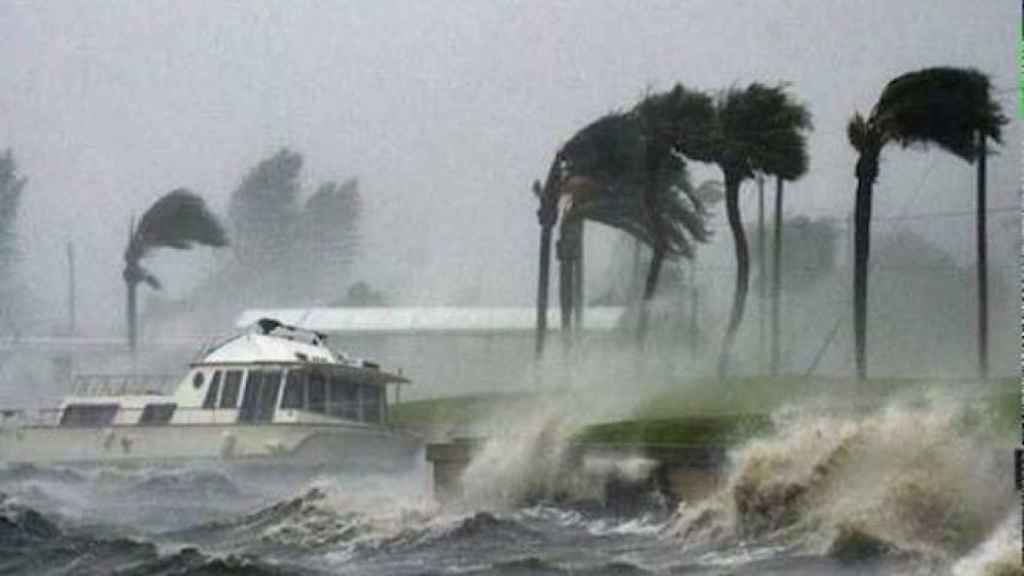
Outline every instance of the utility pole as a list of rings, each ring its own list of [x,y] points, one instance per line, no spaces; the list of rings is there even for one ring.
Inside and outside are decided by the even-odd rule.
[[[75,267],[75,259],[74,246],[72,242],[68,241],[66,245],[66,251],[68,271],[68,292],[67,296],[68,316],[68,335],[73,339],[76,335],[76,290]]]

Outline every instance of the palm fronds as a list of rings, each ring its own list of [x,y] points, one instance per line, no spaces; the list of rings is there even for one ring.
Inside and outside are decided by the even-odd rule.
[[[812,128],[811,116],[804,106],[792,100],[786,91],[786,85],[767,86],[759,83],[753,83],[743,89],[729,89],[720,98],[717,108],[719,130],[716,136],[721,140],[717,145],[719,159],[728,162],[733,162],[744,178],[752,177],[754,172],[762,172],[778,176],[786,180],[795,180],[806,172],[808,165],[808,157],[806,149],[806,132]]]
[[[936,144],[945,150],[969,162],[973,162],[978,152],[976,141],[978,132],[997,142],[1001,141],[1002,127],[1007,121],[998,104],[991,98],[991,85],[987,76],[976,70],[950,67],[933,67],[904,74],[887,83],[872,114],[872,120],[877,124],[887,140],[895,141],[904,146]]]
[[[647,171],[647,125],[638,113],[610,113],[579,131],[560,151],[565,175],[560,191],[570,197],[566,218],[586,218],[622,230],[652,246],[657,240],[655,230],[662,230],[665,236],[662,240],[669,255],[691,258],[694,252],[694,243],[707,241],[709,234],[704,222],[707,214],[702,201],[690,183],[684,159],[677,155],[672,155],[662,162],[655,174],[655,210],[651,213],[644,200]]]
[[[157,290],[160,286],[159,281],[139,265],[139,261],[155,249],[164,248],[187,250],[196,245],[218,247],[227,246],[227,238],[219,221],[209,210],[202,198],[188,190],[181,188],[164,195],[146,211],[133,231],[125,255],[125,280],[131,282],[144,282]]]

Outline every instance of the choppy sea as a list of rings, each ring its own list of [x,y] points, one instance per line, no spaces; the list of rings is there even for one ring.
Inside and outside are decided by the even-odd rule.
[[[895,407],[854,417],[795,413],[779,415],[774,433],[733,448],[726,479],[716,494],[699,502],[675,502],[656,494],[633,507],[611,506],[597,481],[545,467],[559,444],[547,433],[516,440],[521,446],[487,445],[465,477],[466,499],[442,504],[434,500],[428,467],[420,463],[401,473],[365,474],[356,471],[317,474],[300,482],[283,482],[278,476],[214,465],[113,467],[40,467],[0,464],[0,574],[153,575],[275,574],[441,575],[448,574],[556,575],[581,574],[798,575],[911,574],[990,575],[1021,574],[1021,509],[1006,459],[1012,440],[992,434],[972,416],[947,407]],[[629,465],[600,467],[600,474],[624,474]]]

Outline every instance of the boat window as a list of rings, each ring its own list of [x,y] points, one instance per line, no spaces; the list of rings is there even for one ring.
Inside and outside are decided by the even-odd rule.
[[[331,380],[331,384],[329,394],[329,408],[328,413],[333,416],[348,419],[355,420],[359,420],[358,385],[352,382],[346,380],[339,374],[333,374]]]
[[[144,408],[139,421],[139,425],[153,425],[166,424],[171,420],[176,408],[176,404],[147,404]],[[213,380],[216,380],[219,373],[216,373]]]
[[[205,409],[212,409],[216,408],[220,385],[220,381],[221,375],[220,371],[216,371],[211,379],[209,387],[202,406]]]
[[[220,402],[220,408],[228,408],[233,409],[237,407],[242,374],[240,370],[232,370],[226,372],[224,387]]]
[[[313,372],[309,375],[308,382],[308,410],[313,412],[324,413],[325,409],[325,377],[323,373],[319,372]]]
[[[259,402],[264,376],[264,372],[259,370],[249,370],[247,374],[246,382],[244,390],[242,394],[242,400],[239,415],[239,421],[244,422],[251,422],[257,419],[259,412]]]
[[[282,374],[281,370],[265,371],[260,395],[259,409],[256,418],[259,421],[271,421],[275,412],[281,386]]]
[[[367,422],[376,423],[380,423],[382,411],[382,394],[383,390],[380,386],[368,385],[364,384],[360,388],[362,412],[362,420]]]
[[[305,405],[305,392],[304,388],[305,380],[305,372],[298,370],[289,370],[285,388],[281,404],[281,409],[304,409]]]
[[[119,405],[115,404],[94,404],[76,405],[72,404],[67,406],[63,411],[60,423],[61,426],[73,427],[104,426],[112,423],[119,409]]]

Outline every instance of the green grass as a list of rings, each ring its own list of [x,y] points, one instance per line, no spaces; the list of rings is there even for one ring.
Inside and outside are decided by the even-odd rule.
[[[424,400],[407,401],[391,407],[390,417],[392,422],[404,426],[419,428],[440,428],[463,425],[485,417],[491,412],[532,399],[535,395],[523,393],[495,393],[436,398]]]
[[[619,444],[682,444],[727,446],[767,431],[771,428],[770,418],[762,415],[731,415],[714,417],[691,417],[656,420],[634,420],[593,425],[584,429],[577,437],[580,442]]]
[[[868,411],[881,407],[892,398],[907,398],[918,401],[947,388],[975,407],[971,417],[984,418],[998,431],[1016,433],[1021,408],[1019,379],[1013,378],[998,379],[986,383],[905,379],[877,379],[864,382],[793,377],[783,378],[762,377],[714,382],[699,382],[664,390],[653,395],[634,412],[635,417],[624,421],[600,423],[586,427],[579,435],[581,441],[604,443],[710,444],[728,445],[771,429],[770,414],[784,405],[822,398],[840,407]],[[422,429],[442,430],[475,422],[496,410],[529,410],[532,402],[547,396],[564,396],[564,389],[544,393],[517,393],[483,394],[406,402],[392,408],[392,420],[401,425]]]

